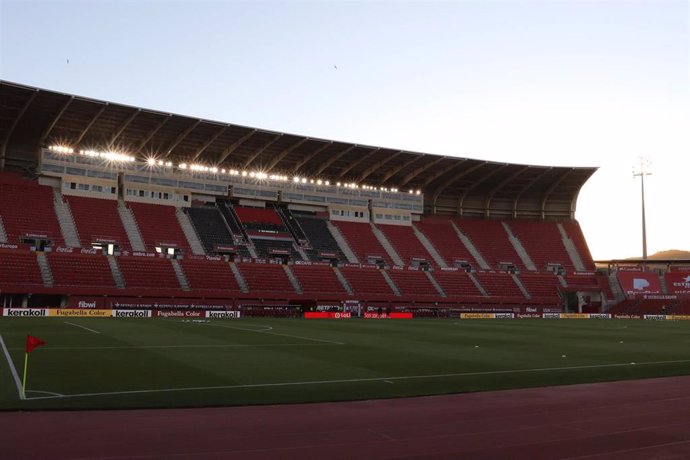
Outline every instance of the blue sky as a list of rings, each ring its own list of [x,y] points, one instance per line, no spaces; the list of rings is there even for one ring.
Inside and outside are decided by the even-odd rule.
[[[579,195],[577,214],[596,259],[641,255],[639,182],[630,173],[640,154],[649,157],[653,174],[646,180],[649,253],[666,249],[690,249],[685,184],[690,168],[690,5],[689,1],[529,1],[395,2],[120,2],[0,1],[0,77],[10,81],[143,107],[305,135],[440,154],[520,163],[601,167]]]

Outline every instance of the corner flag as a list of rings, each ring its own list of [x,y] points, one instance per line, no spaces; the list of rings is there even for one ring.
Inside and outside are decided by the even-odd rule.
[[[26,399],[26,382],[28,363],[28,354],[36,348],[42,346],[46,344],[46,342],[31,335],[27,335],[26,343],[25,348],[25,361],[23,377],[22,388],[22,399]]]
[[[28,353],[32,352],[35,348],[42,346],[46,344],[46,342],[33,336],[29,335],[27,335],[25,350],[27,354]]]

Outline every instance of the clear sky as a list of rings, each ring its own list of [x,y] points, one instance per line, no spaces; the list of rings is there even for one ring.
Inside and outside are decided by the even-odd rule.
[[[641,256],[640,181],[631,175],[640,154],[650,158],[652,175],[646,178],[648,254],[667,249],[690,249],[688,186],[690,179],[690,1],[611,1],[307,2],[21,1],[0,0],[0,79],[137,106],[309,136],[431,153],[528,164],[600,167],[581,192],[576,211],[595,259]]]

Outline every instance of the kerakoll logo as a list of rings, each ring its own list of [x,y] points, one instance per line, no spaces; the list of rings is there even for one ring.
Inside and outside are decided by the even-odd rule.
[[[209,318],[239,318],[240,316],[240,312],[238,311],[207,311],[206,313],[206,317]]]
[[[138,318],[151,317],[151,310],[113,310],[113,317],[121,317]]]
[[[48,316],[48,309],[39,309],[29,308],[23,309],[7,308],[3,308],[3,316],[18,317],[43,317]]]

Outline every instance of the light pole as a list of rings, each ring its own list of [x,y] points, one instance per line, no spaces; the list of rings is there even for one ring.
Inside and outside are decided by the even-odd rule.
[[[647,259],[647,250],[646,227],[645,200],[644,177],[652,174],[648,169],[650,165],[650,161],[643,157],[640,157],[639,168],[638,170],[633,169],[633,177],[640,177],[641,181],[641,201],[642,223],[642,247],[643,251],[642,258],[645,263]]]

